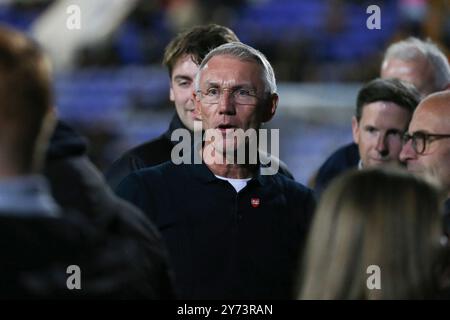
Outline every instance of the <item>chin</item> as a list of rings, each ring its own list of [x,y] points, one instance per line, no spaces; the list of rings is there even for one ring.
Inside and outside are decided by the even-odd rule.
[[[385,165],[389,163],[388,161],[371,160],[366,163],[368,163],[367,167],[376,167]]]
[[[425,171],[414,168],[407,167],[408,172],[409,172],[416,175],[422,175],[425,173],[423,172]]]

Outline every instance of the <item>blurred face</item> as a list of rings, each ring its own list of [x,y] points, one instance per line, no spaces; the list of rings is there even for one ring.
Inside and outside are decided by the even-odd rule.
[[[194,111],[194,102],[192,96],[194,88],[194,84],[193,84],[195,76],[198,70],[198,66],[192,60],[191,55],[185,55],[178,60],[173,69],[170,88],[170,101],[175,102],[176,111],[183,124],[190,130],[193,131],[194,125],[194,121],[196,118]]]
[[[406,143],[403,147],[400,157],[406,164],[409,171],[419,175],[430,174],[442,182],[445,187],[450,191],[450,138],[445,138],[441,139],[432,139],[426,142],[424,152],[420,155],[413,149],[411,140]],[[420,105],[414,114],[409,127],[408,133],[411,135],[418,132],[430,134],[450,134],[450,114],[448,110],[450,110],[450,94],[444,108],[435,108],[439,105],[432,101],[428,101]]]
[[[353,138],[359,149],[359,153],[364,167],[376,166],[399,161],[398,157],[402,147],[402,135],[405,131],[408,125],[410,118],[410,113],[405,109],[391,102],[378,101],[363,106],[361,119],[358,124],[357,118],[353,117],[352,122]]]
[[[406,61],[392,58],[385,61],[382,66],[381,73],[381,78],[395,78],[409,82],[413,84],[418,90],[423,97],[435,91],[433,88],[433,78],[432,71],[427,61],[424,57],[420,56],[420,57],[413,61]]]
[[[255,62],[241,61],[236,58],[225,55],[219,55],[212,57],[202,71],[199,82],[201,93],[194,93],[196,108],[203,123],[204,130],[212,129],[220,139],[213,141],[214,149],[224,152],[224,147],[229,151],[238,147],[231,136],[236,129],[258,129],[261,123],[269,121],[275,111],[278,97],[274,93],[271,97],[266,91],[262,67]]]

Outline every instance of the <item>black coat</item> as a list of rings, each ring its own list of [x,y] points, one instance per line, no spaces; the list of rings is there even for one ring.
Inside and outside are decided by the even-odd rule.
[[[91,163],[86,155],[86,141],[65,124],[59,121],[52,138],[47,154],[44,172],[50,183],[53,196],[59,205],[66,210],[79,212],[86,223],[93,228],[93,232],[104,241],[103,245],[98,247],[98,253],[100,257],[108,252],[111,254],[108,258],[119,263],[124,274],[130,274],[143,275],[139,280],[138,276],[130,286],[141,286],[145,294],[130,297],[142,297],[158,299],[173,298],[172,276],[167,261],[166,251],[161,241],[158,231],[139,209],[115,196],[105,182],[102,176],[95,166]],[[109,264],[105,263],[106,278]],[[127,254],[123,255],[120,250],[121,246]],[[117,248],[117,252],[113,248],[113,244]]]
[[[274,175],[256,175],[239,193],[226,181],[216,178],[205,164],[188,164],[174,165],[171,161],[160,165],[134,172],[121,182],[116,191],[123,198],[137,205],[158,227],[168,248],[180,297],[187,299],[288,299],[293,297],[297,265],[314,207],[315,201],[312,191],[279,173]]]

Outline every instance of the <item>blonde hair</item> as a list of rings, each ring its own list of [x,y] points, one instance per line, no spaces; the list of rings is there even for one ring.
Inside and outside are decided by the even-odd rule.
[[[300,280],[301,289],[298,298],[305,299],[395,299],[426,298],[432,296],[435,291],[435,271],[441,247],[442,224],[440,213],[442,193],[438,187],[420,178],[415,177],[400,169],[375,168],[359,171],[353,171],[337,179],[324,193],[319,204],[308,241],[304,263],[304,273]],[[368,277],[367,268],[372,265],[379,266],[381,273],[381,289],[368,289],[367,282]]]

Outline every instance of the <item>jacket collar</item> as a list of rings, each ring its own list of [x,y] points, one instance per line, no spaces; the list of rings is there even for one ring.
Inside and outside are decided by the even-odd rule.
[[[198,153],[199,147],[195,148],[193,147],[191,150],[192,154],[191,156],[192,164],[188,164],[186,165],[188,169],[192,174],[196,178],[201,181],[206,183],[210,183],[219,180],[203,161],[203,158],[200,163],[194,163],[194,156],[197,149]],[[255,182],[261,185],[265,185],[267,181],[268,177],[261,175],[261,164],[259,164],[255,174],[253,178],[248,183],[253,183]]]
[[[185,126],[182,122],[177,113],[175,111],[175,113],[172,118],[167,131],[163,134],[165,138],[171,141],[171,138],[172,132],[176,130],[177,129],[185,129],[189,131],[191,135],[191,140],[193,137],[193,133],[188,129]],[[172,145],[173,143],[174,145],[178,143],[177,141],[172,141]]]

